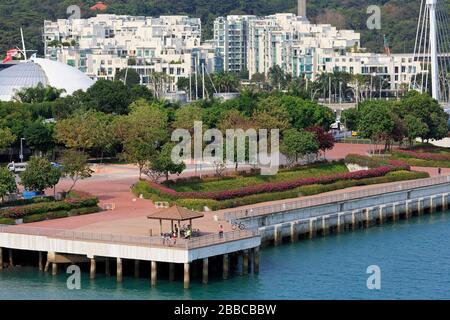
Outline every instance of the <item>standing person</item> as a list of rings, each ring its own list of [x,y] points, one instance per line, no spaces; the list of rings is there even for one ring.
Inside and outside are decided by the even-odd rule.
[[[223,238],[224,231],[223,230],[223,226],[221,223],[219,226],[219,234],[220,238]]]
[[[439,167],[438,170],[438,175],[441,175],[442,173],[442,168]]]

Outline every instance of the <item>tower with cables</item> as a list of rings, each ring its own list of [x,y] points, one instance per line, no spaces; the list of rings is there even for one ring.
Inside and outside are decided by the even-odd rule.
[[[410,88],[423,92],[429,92],[433,98],[442,103],[449,103],[450,95],[450,29],[450,21],[448,11],[448,5],[446,0],[421,0],[421,4],[415,42],[414,55],[414,59],[422,64],[422,73],[414,76],[410,81]]]

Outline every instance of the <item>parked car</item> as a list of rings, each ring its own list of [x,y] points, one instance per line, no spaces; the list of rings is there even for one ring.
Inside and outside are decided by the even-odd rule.
[[[63,169],[63,165],[59,163],[55,162],[51,162],[52,167],[57,168],[61,170]]]
[[[28,164],[26,163],[18,163],[12,162],[7,165],[7,167],[10,172],[17,173],[24,172],[26,169]]]

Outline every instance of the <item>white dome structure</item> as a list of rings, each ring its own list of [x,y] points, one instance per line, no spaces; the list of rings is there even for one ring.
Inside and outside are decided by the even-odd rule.
[[[65,64],[47,59],[35,58],[31,58],[30,60],[19,63],[0,72],[0,101],[12,101],[16,93],[24,88],[35,87],[40,83],[46,86],[51,86],[56,88],[65,90],[64,95],[70,95],[79,90],[86,90],[94,84],[94,80],[91,79],[86,75],[77,69]]]

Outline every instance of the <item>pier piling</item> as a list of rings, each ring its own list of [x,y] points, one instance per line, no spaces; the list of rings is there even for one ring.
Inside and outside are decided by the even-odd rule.
[[[229,275],[229,256],[228,254],[224,254],[223,257],[223,279],[226,280],[228,279]]]
[[[135,278],[139,278],[140,274],[140,262],[139,260],[135,260],[134,263],[134,276]]]
[[[290,234],[291,232],[291,242],[296,242],[297,240],[298,235],[297,232],[297,226],[295,222],[292,222],[290,228],[291,226]]]
[[[122,260],[121,258],[117,258],[117,271],[116,276],[118,284],[119,283],[123,282],[123,275],[122,264]]]
[[[13,250],[11,249],[9,249],[9,267],[13,268],[14,267],[13,256]]]
[[[52,275],[55,276],[58,274],[58,265],[56,263],[52,263]]]
[[[40,250],[39,255],[39,259],[38,263],[39,271],[42,271],[40,272],[44,271],[43,258],[43,254]]]
[[[202,283],[204,284],[208,284],[208,280],[209,274],[208,276],[209,266],[209,260],[208,258],[204,258],[203,261]]]
[[[312,219],[309,220],[309,238],[311,239],[315,237],[315,227],[314,225],[316,220],[312,218]]]
[[[111,276],[110,267],[110,260],[109,258],[105,258],[105,276],[109,277]]]
[[[259,247],[257,247],[253,249],[253,272],[255,273],[259,273],[260,265],[260,251]]]
[[[370,211],[372,211],[368,208],[366,208],[365,211],[365,218],[366,228],[369,228],[370,226]]]
[[[0,270],[4,269],[3,268],[3,248],[0,247]]]
[[[151,287],[156,287],[157,283],[157,262],[155,261],[151,261]]]
[[[173,263],[169,263],[169,281],[175,281],[175,264]]]
[[[243,275],[247,275],[248,274],[249,266],[249,254],[248,250],[244,250],[243,255],[243,269],[242,271]]]
[[[95,279],[96,275],[96,261],[94,257],[90,259],[90,278],[91,280]]]
[[[189,289],[190,285],[190,263],[185,263],[184,266],[184,289]]]

